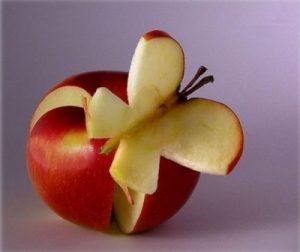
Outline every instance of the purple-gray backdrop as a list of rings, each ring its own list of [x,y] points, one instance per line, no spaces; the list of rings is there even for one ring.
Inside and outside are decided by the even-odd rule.
[[[3,4],[3,112],[2,126],[4,130],[3,146],[3,237],[4,249],[53,250],[128,250],[132,251],[155,250],[201,251],[226,249],[230,251],[277,250],[295,251],[297,240],[297,122],[299,105],[297,99],[299,80],[299,2],[287,1],[239,2],[225,1],[215,2],[139,3],[63,2],[46,2],[8,3]],[[113,236],[81,228],[63,221],[49,210],[37,197],[27,177],[25,159],[25,146],[29,120],[38,101],[54,83],[74,73],[102,69],[127,70],[135,47],[140,35],[153,28],[165,29],[183,45],[186,57],[185,84],[200,65],[204,64],[215,77],[215,83],[200,90],[197,95],[218,100],[227,104],[239,115],[245,130],[245,152],[235,171],[229,177],[218,177],[203,175],[195,192],[184,208],[171,220],[157,229],[139,236]]]

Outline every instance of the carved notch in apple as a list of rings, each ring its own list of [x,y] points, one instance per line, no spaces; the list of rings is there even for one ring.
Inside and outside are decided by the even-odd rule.
[[[238,162],[243,150],[243,133],[239,119],[231,109],[222,103],[202,98],[188,98],[189,95],[202,86],[213,81],[213,76],[201,77],[207,69],[201,66],[192,80],[184,89],[180,90],[184,69],[184,53],[178,42],[165,32],[155,30],[147,33],[141,37],[134,54],[128,75],[127,73],[102,71],[85,73],[73,76],[56,85],[40,102],[32,117],[27,147],[27,155],[28,171],[33,184],[41,197],[55,212],[64,218],[78,224],[104,231],[109,226],[113,210],[120,229],[125,233],[135,233],[153,228],[173,216],[184,204],[190,196],[198,181],[200,173],[227,175]]]

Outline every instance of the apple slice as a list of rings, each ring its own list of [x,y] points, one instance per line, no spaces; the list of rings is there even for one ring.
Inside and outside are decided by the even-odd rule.
[[[159,169],[159,164],[161,149],[165,146],[169,145],[175,139],[182,129],[181,122],[175,122],[166,114],[164,114],[137,125],[123,134],[118,147],[112,164],[110,170],[111,175],[114,179],[123,189],[128,187],[136,191],[149,194],[153,194],[157,190],[157,185]]]
[[[115,157],[112,164],[110,169],[110,173],[116,182],[123,188],[128,187],[139,192],[142,192],[150,194],[154,193],[157,187],[160,153],[160,146],[156,143],[149,141],[151,136],[150,133],[146,135],[150,137],[145,137],[140,134],[136,134],[123,137],[116,152]],[[151,139],[158,139],[155,135]],[[140,133],[144,133],[142,130]]]
[[[180,102],[172,107],[168,112],[134,131],[129,133],[122,138],[111,167],[110,172],[115,180],[123,188],[127,186],[135,191],[151,194],[155,192],[157,185],[159,166],[158,158],[160,154],[165,157],[174,161],[184,166],[197,171],[217,175],[224,175],[228,174],[238,160],[242,150],[243,142],[243,136],[240,123],[235,114],[226,105],[207,99],[192,99],[185,102]]]
[[[190,196],[196,185],[199,179],[200,173],[197,172],[190,169],[186,169],[180,165],[162,157],[160,159],[160,166],[158,183],[158,187],[154,194],[149,195],[128,189],[134,201],[133,205],[128,204],[128,202],[124,194],[120,188],[116,187],[115,191],[114,206],[114,215],[121,230],[125,233],[135,233],[151,229],[157,226],[172,217],[185,203]]]
[[[137,223],[142,211],[144,204],[145,196],[147,196],[143,193],[137,192],[130,189],[129,188],[129,193],[134,203],[135,204],[129,204],[127,199],[120,187],[115,187],[114,198],[114,215],[117,221],[118,225],[122,232],[127,233],[132,233],[136,224]]]
[[[201,172],[216,175],[225,175],[230,172],[238,160],[242,152],[243,144],[243,134],[240,122],[238,118],[230,108],[225,105],[218,102],[206,99],[202,99],[198,98],[187,101],[178,105],[166,115],[168,121],[170,125],[175,124],[180,124],[181,130],[167,146],[163,147],[161,152],[163,156],[191,169]]]
[[[110,91],[119,97],[122,101],[127,102],[126,85],[128,74],[124,72],[95,71],[93,72],[88,72],[80,74],[74,75],[64,80],[53,87],[44,97],[40,102],[33,115],[30,124],[30,131],[39,119],[45,114],[51,110],[61,107],[72,106],[83,108],[85,104],[89,104],[91,99],[92,95],[94,95],[97,89],[101,87],[106,87],[107,82],[110,83],[109,87]]]
[[[130,67],[127,90],[129,106],[136,110],[143,117],[151,113],[161,105],[164,103],[167,98],[174,95],[178,89],[183,76],[184,68],[184,54],[182,49],[178,42],[165,33],[160,31],[153,31],[142,36],[137,45]]]
[[[126,124],[130,122],[129,118],[132,118],[133,114],[130,110],[127,104],[105,87],[98,88],[92,97],[84,88],[76,86],[62,86],[52,91],[41,101],[32,118],[30,126],[30,131],[38,120],[46,113],[56,108],[70,106],[85,108],[87,116],[86,121],[87,130],[89,138],[108,138],[120,133],[126,128]]]
[[[92,97],[91,96],[87,91],[80,87],[72,86],[63,86],[54,90],[45,96],[43,100],[42,100],[37,108],[34,113],[30,124],[30,129],[31,131],[33,127],[40,118],[43,115],[49,111],[59,107],[68,106],[83,107],[83,98],[84,98],[88,100]]]
[[[87,122],[86,120],[89,136],[91,138],[109,138],[114,136],[125,130],[132,114],[128,105],[115,95],[106,88],[102,87],[103,88],[98,88],[88,104],[87,112],[88,114]]]

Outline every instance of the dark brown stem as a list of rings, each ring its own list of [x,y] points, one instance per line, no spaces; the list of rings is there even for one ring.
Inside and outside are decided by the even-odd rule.
[[[203,66],[200,66],[197,71],[194,77],[193,78],[181,92],[182,93],[183,93],[189,89],[198,79],[202,74],[206,72],[207,68]]]
[[[178,93],[179,98],[182,99],[186,100],[188,96],[206,84],[214,82],[214,78],[212,75],[204,77],[197,82],[197,81],[202,74],[206,72],[207,68],[203,66],[201,66],[198,70],[193,78],[187,85],[183,90]]]

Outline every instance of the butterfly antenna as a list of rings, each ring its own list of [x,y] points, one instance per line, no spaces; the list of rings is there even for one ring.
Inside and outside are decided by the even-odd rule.
[[[197,71],[194,77],[193,78],[182,91],[179,92],[179,97],[186,99],[187,97],[198,89],[207,84],[210,83],[214,82],[214,77],[211,75],[205,77],[199,80],[200,76],[206,72],[207,70],[207,68],[203,66],[201,66]]]
[[[192,80],[191,80],[181,92],[182,93],[183,93],[188,90],[192,85],[193,87],[193,84],[197,81],[199,77],[207,71],[207,68],[204,66],[200,66],[197,71],[195,75]]]

